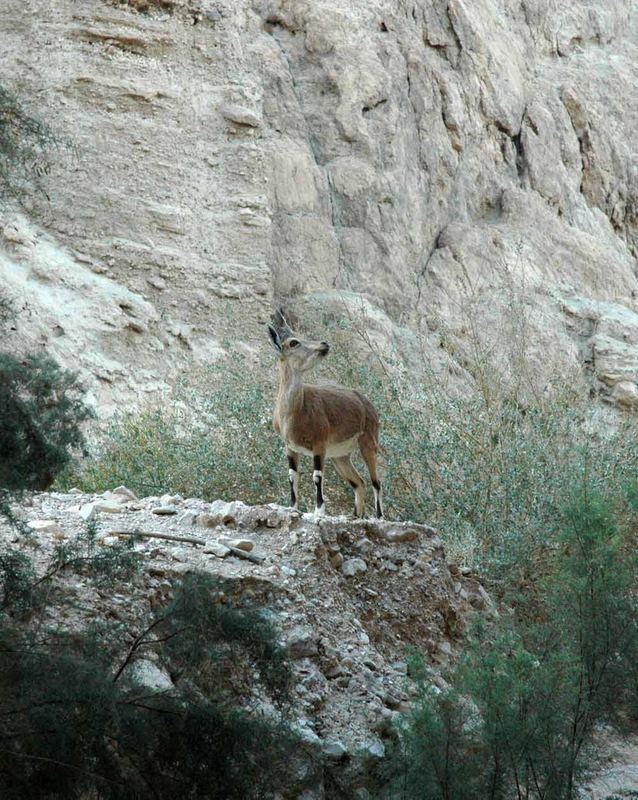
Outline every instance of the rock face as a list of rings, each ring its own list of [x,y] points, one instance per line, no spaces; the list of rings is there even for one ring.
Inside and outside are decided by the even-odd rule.
[[[179,368],[218,359],[230,329],[254,350],[264,347],[254,321],[276,301],[301,310],[303,301],[325,309],[363,308],[370,329],[380,340],[394,338],[401,328],[419,329],[431,358],[437,351],[455,374],[467,367],[470,331],[495,352],[504,374],[512,370],[512,341],[526,340],[526,355],[538,382],[585,371],[604,398],[633,409],[638,403],[637,215],[638,175],[634,137],[638,119],[638,19],[629,0],[474,0],[189,0],[108,2],[104,0],[5,0],[0,21],[4,83],[21,91],[29,106],[75,143],[75,154],[59,163],[47,184],[51,200],[29,196],[21,213],[5,211],[0,224],[1,283],[24,307],[15,335],[20,343],[46,347],[64,363],[82,366],[96,394],[95,403],[103,416],[123,400],[162,389]]]
[[[433,684],[440,679],[440,669],[454,658],[469,620],[478,613],[488,618],[496,613],[480,583],[447,563],[439,538],[429,526],[410,524],[411,538],[388,540],[386,532],[399,530],[400,524],[375,520],[353,520],[342,517],[315,517],[273,505],[249,507],[240,502],[211,504],[188,498],[181,504],[192,516],[153,515],[158,498],[131,499],[120,491],[123,502],[118,516],[98,509],[105,496],[51,493],[36,494],[14,510],[31,528],[32,536],[20,538],[0,520],[0,546],[23,547],[33,560],[38,577],[46,570],[61,535],[71,541],[86,528],[81,509],[88,505],[94,508],[95,546],[99,553],[134,531],[139,532],[134,545],[142,566],[137,575],[99,592],[89,579],[69,567],[56,575],[65,601],[52,599],[43,612],[48,626],[76,631],[98,620],[117,620],[129,632],[148,625],[148,612],[169,602],[176,582],[193,571],[208,573],[224,582],[224,592],[240,605],[248,601],[267,607],[290,657],[293,671],[293,717],[307,746],[307,761],[291,768],[290,800],[304,796],[323,797],[324,786],[338,786],[348,798],[370,786],[369,762],[384,759],[386,745],[396,734],[393,724],[401,712],[409,711],[416,689],[407,673],[406,656],[414,648],[423,653]],[[127,677],[154,692],[172,691],[171,677],[150,660],[146,649],[127,669]],[[238,547],[217,552],[231,525],[254,545],[255,560],[244,560]],[[366,569],[347,574],[345,565],[356,560],[365,541]],[[335,552],[344,554],[343,566],[332,563]],[[198,525],[199,516],[207,518],[206,526]],[[125,653],[130,639],[122,637]]]

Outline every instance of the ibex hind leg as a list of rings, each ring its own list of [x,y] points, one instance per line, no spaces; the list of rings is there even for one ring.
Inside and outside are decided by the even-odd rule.
[[[368,469],[373,488],[374,493],[375,513],[378,518],[384,518],[383,504],[382,487],[379,479],[377,467],[377,443],[368,437],[363,437],[360,441],[360,451]]]
[[[364,482],[361,476],[353,465],[349,456],[338,457],[333,459],[334,466],[339,475],[351,485],[355,495],[355,506],[354,513],[356,517],[363,517],[365,509],[365,493]]]

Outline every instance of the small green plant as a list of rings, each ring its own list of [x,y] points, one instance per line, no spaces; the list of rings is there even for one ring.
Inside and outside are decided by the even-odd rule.
[[[175,388],[171,401],[135,414],[125,415],[112,424],[96,448],[94,459],[85,462],[64,478],[64,485],[74,484],[90,492],[123,483],[141,496],[171,491],[210,500],[221,498],[230,500],[238,498],[253,503],[287,499],[287,464],[280,444],[271,429],[272,394],[263,384],[261,375],[245,370],[241,362],[233,366],[206,371],[190,384],[181,384]]]

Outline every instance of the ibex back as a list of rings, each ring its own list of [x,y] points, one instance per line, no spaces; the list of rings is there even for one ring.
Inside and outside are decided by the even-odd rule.
[[[298,467],[300,454],[312,455],[314,464],[313,478],[316,488],[316,500],[315,515],[325,515],[323,487],[324,466],[326,457],[332,459],[336,470],[353,488],[355,496],[355,516],[363,517],[365,508],[365,493],[363,479],[351,462],[350,456],[358,447],[368,469],[374,492],[375,510],[378,517],[383,517],[382,491],[377,472],[377,459],[379,428],[379,418],[371,402],[357,391],[335,384],[304,384],[301,376],[329,353],[330,347],[326,342],[304,341],[290,329],[281,312],[277,312],[268,326],[271,340],[279,355],[280,380],[273,418],[274,428],[284,441],[289,465],[289,474],[292,508],[298,508]]]

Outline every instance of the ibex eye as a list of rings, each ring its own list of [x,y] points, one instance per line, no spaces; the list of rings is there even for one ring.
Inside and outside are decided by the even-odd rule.
[[[295,339],[290,339],[289,342],[289,346],[292,348],[299,346],[299,341]]]

